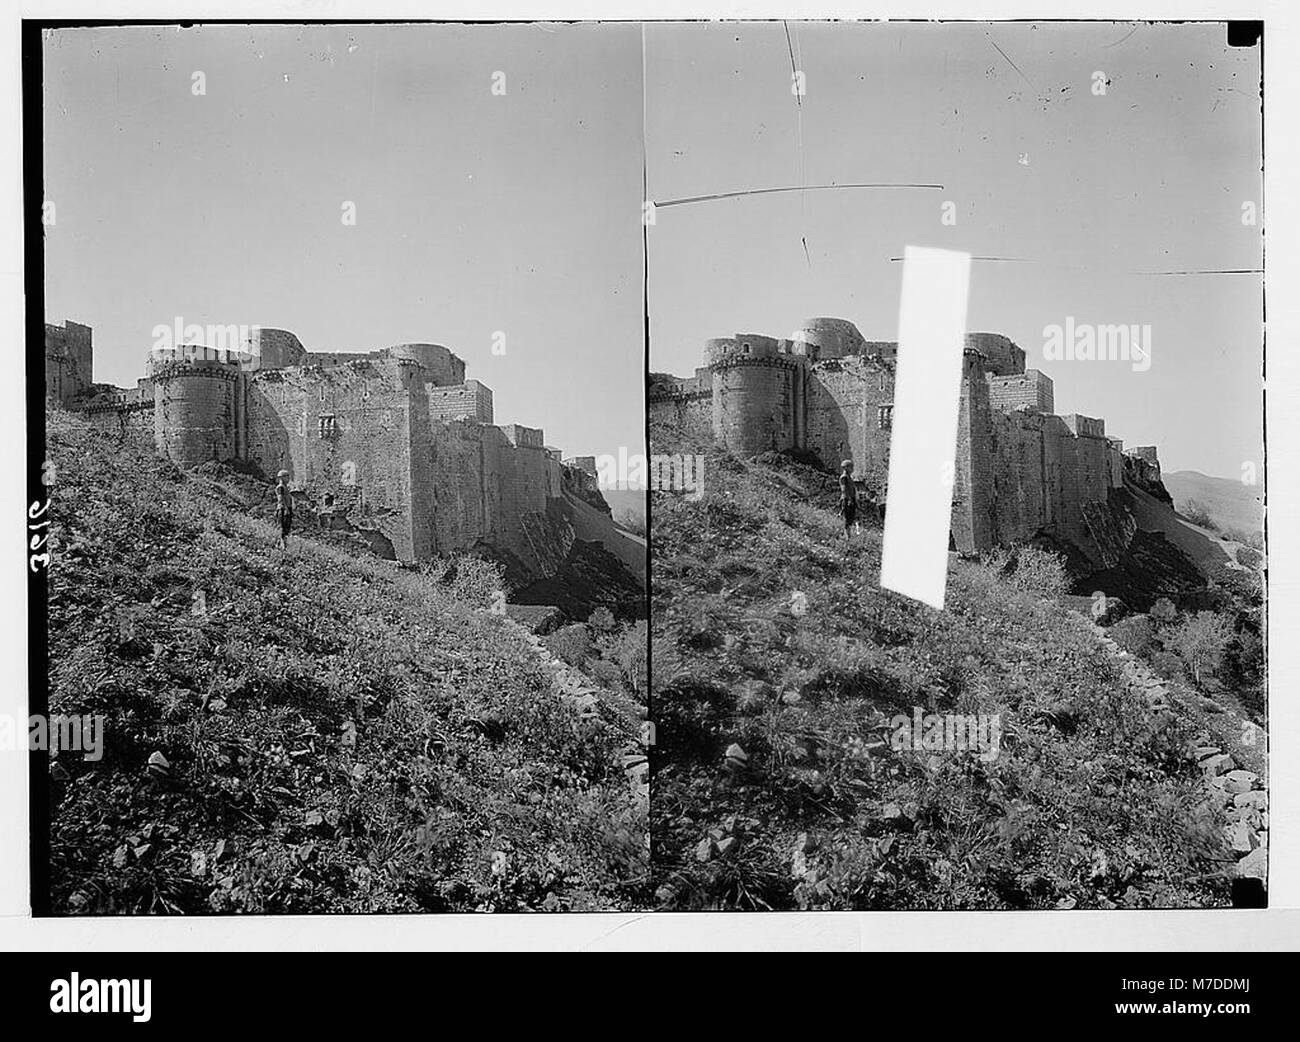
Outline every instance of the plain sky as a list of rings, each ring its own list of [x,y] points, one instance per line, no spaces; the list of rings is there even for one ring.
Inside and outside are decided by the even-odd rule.
[[[369,350],[408,341],[442,342],[466,360],[468,375],[493,387],[497,422],[545,427],[547,441],[569,454],[641,451],[644,443],[642,48],[639,26],[614,24],[565,26],[235,26],[66,29],[48,32],[45,44],[45,198],[56,206],[56,224],[46,229],[46,320],[74,319],[95,328],[95,380],[134,387],[157,324],[256,324],[290,329],[311,350]],[[356,226],[343,225],[343,203],[356,204]],[[204,73],[206,95],[193,94],[194,72]],[[496,331],[505,333],[505,354],[491,353]],[[505,95],[493,95],[494,73],[504,73]]]
[[[1099,416],[1126,445],[1157,444],[1164,467],[1239,478],[1243,462],[1261,460],[1262,275],[1158,276],[1139,272],[1262,267],[1260,48],[1229,49],[1223,24],[1031,23],[789,23],[768,23],[650,25],[646,45],[648,195],[659,201],[757,188],[865,182],[942,184],[943,190],[846,190],[761,195],[658,208],[649,235],[650,368],[687,375],[699,364],[703,340],[742,331],[787,336],[807,317],[825,315],[852,319],[869,339],[896,338],[903,250],[908,245],[947,247],[1017,262],[973,264],[968,329],[1005,332],[1054,380],[1056,412]],[[1044,326],[1077,323],[1151,325],[1152,366],[1143,374],[1120,362],[1044,362]],[[792,51],[806,91],[798,101],[792,91]],[[1241,223],[1246,201],[1259,207],[1259,225]],[[955,203],[956,225],[941,224],[944,202]],[[1104,97],[1091,92],[1097,71],[1107,83]]]

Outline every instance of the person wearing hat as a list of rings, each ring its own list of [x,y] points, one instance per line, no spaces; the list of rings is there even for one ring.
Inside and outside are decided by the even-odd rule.
[[[278,482],[276,486],[276,514],[280,527],[280,534],[279,545],[282,550],[287,549],[287,540],[291,527],[293,514],[291,492],[288,485],[289,474],[288,470],[282,470],[278,472]]]
[[[856,483],[853,477],[853,461],[846,459],[841,462],[841,474],[839,479],[840,491],[840,508],[844,519],[846,540],[851,540],[851,534],[856,526],[857,520],[858,496]]]

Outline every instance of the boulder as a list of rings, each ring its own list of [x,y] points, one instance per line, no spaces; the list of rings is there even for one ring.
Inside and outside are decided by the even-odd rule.
[[[1247,822],[1238,821],[1231,824],[1228,830],[1228,837],[1233,853],[1239,857],[1243,857],[1261,846],[1260,836]]]
[[[1236,864],[1235,872],[1238,877],[1258,879],[1262,884],[1267,882],[1267,842],[1261,842],[1258,846]]]
[[[1260,787],[1260,778],[1253,772],[1242,769],[1235,769],[1223,774],[1224,790],[1230,794],[1235,795],[1247,792]]]

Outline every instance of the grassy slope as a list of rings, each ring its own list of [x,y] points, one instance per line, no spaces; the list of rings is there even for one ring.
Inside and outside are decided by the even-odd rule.
[[[878,589],[880,532],[845,551],[832,478],[786,461],[746,462],[716,455],[708,460],[706,495],[697,502],[656,494],[652,512],[653,711],[652,862],[658,905],[668,908],[974,908],[1210,906],[1228,904],[1220,821],[1205,799],[1190,747],[1191,726],[1166,713],[1152,718],[1139,696],[1121,683],[1118,665],[1079,616],[980,564],[952,560],[946,610],[938,612]],[[1002,714],[1001,754],[996,760],[892,752],[890,718],[917,705],[927,711]],[[749,767],[737,773],[723,758],[731,742],[745,749]],[[796,591],[806,597],[806,614],[790,610]],[[655,451],[680,451],[670,434]]]
[[[483,589],[450,590],[422,576],[295,537],[288,555],[276,550],[273,526],[227,507],[211,486],[154,457],[147,443],[116,445],[60,411],[48,416],[49,456],[55,463],[50,618],[52,712],[106,714],[106,752],[98,764],[61,756],[71,780],[51,783],[53,906],[61,912],[313,912],[625,908],[645,901],[645,811],[623,771],[622,755],[636,748],[636,725],[612,698],[591,714],[560,697],[522,628],[467,603],[491,596]],[[153,777],[145,765],[155,751],[171,763],[166,779]],[[194,615],[195,592],[203,591],[207,613]]]

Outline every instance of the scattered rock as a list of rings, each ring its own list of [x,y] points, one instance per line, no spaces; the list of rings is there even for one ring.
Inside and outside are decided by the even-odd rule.
[[[1258,834],[1247,822],[1239,821],[1232,824],[1227,832],[1232,850],[1239,858],[1245,856],[1260,846],[1260,838]]]
[[[164,755],[159,751],[155,751],[149,756],[147,768],[148,772],[152,775],[159,778],[165,778],[169,773],[171,765]]]
[[[748,767],[748,756],[740,745],[736,743],[732,743],[726,750],[724,756],[726,766],[733,771],[741,771]]]
[[[1260,787],[1260,778],[1253,772],[1243,769],[1229,770],[1223,777],[1224,789],[1227,793],[1234,795],[1244,793]]]
[[[1229,754],[1219,753],[1210,756],[1200,762],[1200,767],[1206,775],[1212,777],[1227,774],[1236,768],[1236,763]]]
[[[1259,845],[1237,863],[1236,868],[1236,873],[1238,877],[1254,878],[1266,884],[1267,878],[1267,845],[1265,841],[1261,841]]]
[[[1250,808],[1262,812],[1268,810],[1268,799],[1267,792],[1262,789],[1237,793],[1233,798],[1234,806],[1241,808]]]
[[[1263,817],[1259,811],[1251,807],[1229,806],[1226,811],[1225,816],[1228,822],[1232,824],[1243,822],[1256,830],[1263,828]]]

